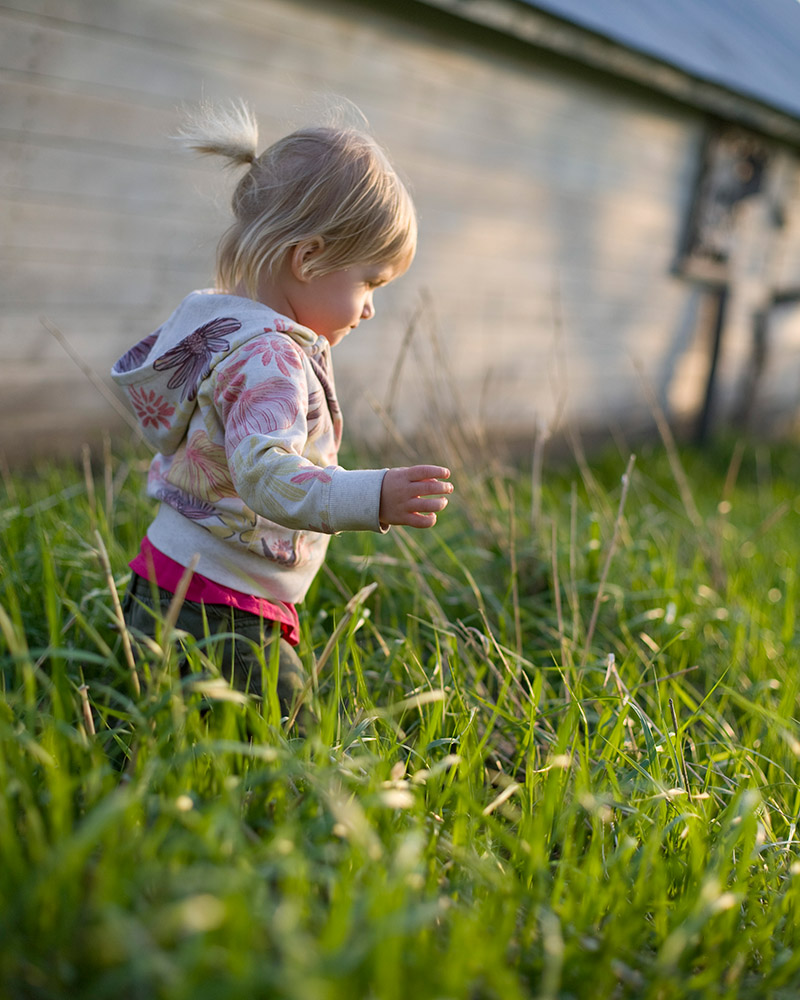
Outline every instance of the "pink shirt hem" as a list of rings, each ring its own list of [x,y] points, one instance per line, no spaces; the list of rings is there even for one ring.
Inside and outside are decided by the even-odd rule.
[[[282,637],[292,645],[299,645],[299,620],[295,605],[283,602],[274,602],[225,587],[199,574],[194,572],[185,599],[195,602],[230,606],[280,623]],[[145,579],[174,594],[185,571],[183,566],[160,551],[144,536],[139,553],[128,565],[134,572]]]

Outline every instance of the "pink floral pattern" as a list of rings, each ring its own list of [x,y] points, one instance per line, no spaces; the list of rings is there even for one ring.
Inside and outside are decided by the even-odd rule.
[[[311,480],[316,480],[322,483],[330,483],[332,479],[331,475],[324,470],[316,467],[305,470],[290,478],[290,482],[297,484],[301,484]]]
[[[171,426],[169,418],[175,414],[175,407],[171,404],[161,395],[156,395],[155,391],[142,388],[130,387],[128,390],[131,401],[135,411],[144,428],[151,427],[155,429],[160,425],[167,429]]]
[[[261,363],[266,367],[274,362],[281,373],[287,377],[293,377],[294,373],[302,369],[302,363],[298,349],[291,340],[273,338],[268,340],[262,340],[257,342],[261,352]],[[264,332],[269,332],[266,328]]]
[[[234,448],[244,439],[253,434],[270,434],[290,428],[298,418],[299,408],[295,387],[291,381],[280,377],[270,378],[247,389],[245,376],[240,372],[234,372],[229,382],[220,385],[215,399],[221,410],[226,426],[226,438],[228,449]]]

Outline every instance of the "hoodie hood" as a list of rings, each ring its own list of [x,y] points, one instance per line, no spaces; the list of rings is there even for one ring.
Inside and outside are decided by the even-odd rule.
[[[139,342],[114,364],[111,371],[112,379],[126,392],[147,441],[164,455],[173,454],[183,438],[196,406],[199,387],[223,359],[249,341],[270,331],[286,335],[312,359],[322,362],[328,349],[327,341],[306,328],[253,300],[206,290],[191,293],[162,326]]]

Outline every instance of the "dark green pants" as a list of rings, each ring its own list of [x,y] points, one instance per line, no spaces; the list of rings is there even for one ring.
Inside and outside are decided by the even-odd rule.
[[[274,634],[273,624],[257,615],[227,606],[184,601],[176,621],[176,628],[186,632],[198,639],[225,632],[216,645],[216,656],[221,658],[222,674],[239,690],[263,698],[262,682],[263,670],[261,661],[270,662],[272,642],[279,642],[279,658],[277,692],[282,716],[290,716],[296,700],[304,688],[307,677],[302,662],[292,646],[282,638]],[[174,594],[156,587],[134,573],[124,600],[123,609],[125,620],[134,637],[138,634],[155,638],[157,618],[163,620]],[[187,665],[183,661],[180,669],[185,670]]]

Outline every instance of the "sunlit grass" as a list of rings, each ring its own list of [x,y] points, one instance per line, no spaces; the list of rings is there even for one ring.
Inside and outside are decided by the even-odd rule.
[[[543,480],[490,462],[470,472],[435,532],[339,536],[303,610],[304,655],[310,672],[322,663],[310,694],[316,720],[304,738],[280,721],[274,706],[239,697],[214,678],[214,650],[202,642],[188,645],[197,674],[181,678],[169,645],[151,649],[135,684],[122,646],[101,555],[105,549],[119,590],[151,510],[140,497],[142,458],[97,456],[90,486],[82,470],[53,464],[6,482],[0,515],[2,573],[0,589],[0,995],[11,997],[241,998],[792,997],[800,986],[798,648],[796,614],[800,460],[791,446],[748,446],[681,455],[687,478],[680,488],[666,452],[644,448],[634,463],[615,452],[585,468],[545,469]]]

